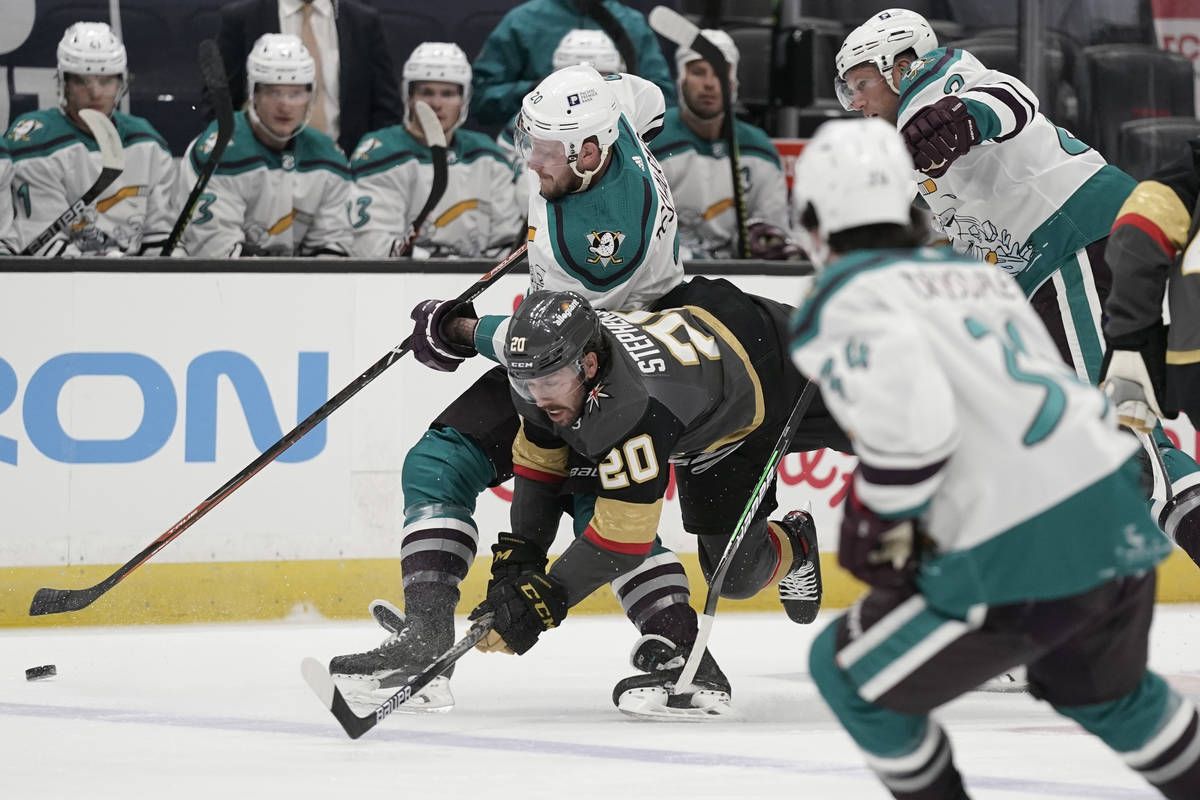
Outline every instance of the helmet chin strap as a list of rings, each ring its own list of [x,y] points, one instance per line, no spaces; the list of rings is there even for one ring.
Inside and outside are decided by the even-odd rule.
[[[610,145],[601,145],[599,165],[594,169],[581,172],[577,169],[578,157],[570,162],[570,167],[573,173],[582,180],[581,186],[571,193],[576,193],[584,191],[588,189],[592,180],[599,171],[604,167],[607,162],[610,149]]]
[[[248,116],[258,129],[264,133],[277,144],[284,145],[296,136],[308,125],[312,114],[314,99],[309,100],[303,121],[287,136],[281,137],[269,128],[258,116],[255,103],[252,95],[247,107]]]

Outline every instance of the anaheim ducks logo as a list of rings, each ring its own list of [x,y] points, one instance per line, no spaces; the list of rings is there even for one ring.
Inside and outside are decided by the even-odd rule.
[[[919,58],[913,60],[910,64],[904,76],[905,79],[911,80],[926,66],[934,63],[934,59],[928,58]]]
[[[351,160],[358,161],[366,160],[370,157],[371,152],[381,146],[382,142],[377,138],[373,137],[369,137],[361,142],[355,150]]]
[[[595,257],[586,259],[588,263],[600,263],[604,265],[623,263],[623,259],[617,257],[616,255],[626,237],[623,233],[611,231],[594,231],[588,236],[589,246],[588,251]]]
[[[18,122],[8,134],[8,138],[13,141],[29,141],[31,134],[44,127],[43,123],[35,119],[23,119]]]

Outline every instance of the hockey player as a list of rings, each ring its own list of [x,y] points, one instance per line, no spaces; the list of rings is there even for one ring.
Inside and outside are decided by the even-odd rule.
[[[935,34],[921,15],[902,9],[883,10],[848,35],[836,57],[838,93],[845,107],[898,125],[910,153],[915,189],[925,200],[957,251],[991,263],[1015,278],[1054,338],[1064,359],[1093,385],[1099,381],[1104,350],[1100,314],[1112,280],[1104,255],[1106,237],[1120,207],[1136,182],[1039,112],[1038,98],[1017,79],[987,68],[969,53],[952,47],[938,48]],[[1175,493],[1171,502],[1155,499],[1155,513],[1162,530],[1181,544],[1200,539],[1200,466],[1172,445],[1160,428],[1154,434]],[[1187,553],[1200,564],[1200,548]]]
[[[403,66],[402,95],[406,110],[404,123],[370,133],[361,140],[350,161],[354,174],[354,196],[351,220],[354,227],[354,251],[359,258],[403,255],[406,232],[429,195],[433,177],[432,154],[416,119],[413,104],[423,100],[435,111],[445,133],[448,149],[448,187],[418,233],[413,253],[428,257],[462,256],[467,257],[493,256],[510,247],[519,234],[524,214],[515,201],[514,173],[506,156],[495,143],[480,133],[459,128],[467,118],[471,87],[471,67],[464,52],[454,43],[426,42],[417,46]]]
[[[496,612],[493,628],[478,648],[523,654],[544,630],[559,625],[569,609],[601,585],[637,566],[654,541],[671,464],[675,464],[684,530],[697,536],[702,569],[710,578],[735,530],[806,381],[791,365],[786,346],[790,306],[743,293],[727,281],[694,278],[659,300],[656,311],[596,312],[584,297],[569,291],[540,291],[527,296],[506,327],[503,351],[514,403],[523,421],[512,450],[515,476],[511,516],[513,555],[495,561],[487,597],[471,615]],[[797,623],[812,623],[819,609],[821,590],[816,532],[808,513],[794,510],[778,521],[766,521],[775,504],[774,476],[719,588],[723,597],[745,598],[774,585],[788,614]],[[624,710],[670,707],[667,690],[678,678],[689,650],[657,636],[646,636],[634,651],[633,661],[648,673],[619,682],[613,700]],[[517,553],[545,551],[557,531],[564,487],[580,471],[599,477],[587,526],[546,573],[544,559],[518,558]],[[826,418],[806,417],[792,443],[800,451],[843,443],[842,433]],[[689,702],[719,712],[729,687],[707,655],[698,672],[699,693]],[[487,346],[490,318],[482,319],[475,337],[481,348]]]
[[[635,78],[604,79],[590,66],[575,66],[552,73],[524,99],[519,145],[541,190],[530,198],[529,255],[530,289],[571,289],[602,307],[644,308],[681,283],[684,274],[677,256],[675,206],[659,165],[637,134],[630,118],[653,118],[654,112],[622,107],[612,85]],[[479,533],[472,518],[479,493],[513,476],[512,449],[519,425],[503,368],[489,370],[439,416],[407,455],[403,469],[405,520],[401,548],[405,617],[378,601],[371,610],[395,634],[372,652],[334,657],[329,670],[346,692],[369,690],[388,674],[404,676],[423,669],[454,641],[454,613],[461,584],[476,556]],[[637,567],[614,582],[614,592],[641,633],[659,635],[681,646],[695,640],[696,624],[684,568],[674,554],[656,543]],[[473,343],[474,311],[429,299],[414,308],[414,333],[410,340],[414,357],[433,369],[452,371],[477,352]],[[434,681],[418,699],[428,710],[453,706],[447,675]],[[488,334],[503,338],[502,325],[489,325]],[[627,97],[647,99],[645,94],[631,93]]]
[[[810,651],[810,673],[822,695],[893,796],[905,800],[966,800],[946,733],[928,713],[1000,672],[1026,662],[1033,694],[1104,741],[1169,799],[1200,798],[1200,722],[1193,704],[1147,668],[1148,635],[1154,607],[1155,567],[1171,549],[1145,509],[1132,436],[1118,429],[1114,409],[1101,393],[1063,364],[1057,346],[1012,279],[984,265],[933,249],[916,249],[920,235],[910,223],[911,175],[902,138],[882,121],[846,120],[825,123],[809,143],[797,164],[795,199],[819,275],[793,322],[794,357],[801,370],[819,377],[830,410],[852,436],[859,463],[843,510],[838,561],[871,590],[817,636]]]
[[[1152,430],[1159,416],[1175,417],[1180,409],[1188,415],[1193,426],[1200,427],[1200,282],[1191,245],[1197,233],[1195,210],[1200,202],[1200,139],[1189,142],[1192,164],[1139,184],[1121,207],[1108,240],[1106,258],[1113,269],[1113,286],[1106,302],[1105,331],[1110,347],[1103,383],[1117,404],[1122,423],[1144,432]],[[1200,529],[1178,530],[1175,537],[1187,552],[1200,552]],[[1170,329],[1162,323],[1163,296],[1167,296],[1171,317]]]
[[[53,256],[153,254],[161,250],[176,218],[170,195],[176,168],[164,139],[146,120],[117,111],[116,107],[129,86],[126,48],[106,23],[79,22],[67,28],[57,48],[58,107],[27,113],[17,118],[7,131],[8,147],[14,167],[13,194],[18,250],[36,238],[87,191],[101,173],[101,158],[95,139],[79,116],[80,109],[91,108],[109,116],[120,136],[125,152],[124,171],[84,213],[84,218],[46,243],[36,255]]]
[[[19,251],[13,225],[13,212],[11,186],[14,172],[5,139],[0,139],[0,254],[13,254]]]
[[[675,55],[679,104],[666,113],[663,133],[655,140],[652,149],[662,165],[677,201],[681,242],[686,258],[738,258],[737,221],[727,143],[721,134],[725,114],[720,84],[712,66],[691,48],[679,47]],[[783,258],[799,250],[789,246],[787,187],[779,156],[763,129],[735,119],[751,255],[756,258]],[[703,30],[704,36],[720,49],[730,68],[731,104],[736,102],[737,70],[740,54],[731,36],[723,30]]]
[[[314,62],[298,37],[286,34],[265,34],[257,40],[247,59],[247,107],[235,114],[234,134],[181,239],[180,248],[188,255],[214,258],[262,256],[349,256],[353,236],[347,213],[350,197],[350,174],[346,160],[330,137],[307,126],[313,103]],[[189,146],[181,162],[175,191],[180,205],[191,189],[217,137],[215,121]]]

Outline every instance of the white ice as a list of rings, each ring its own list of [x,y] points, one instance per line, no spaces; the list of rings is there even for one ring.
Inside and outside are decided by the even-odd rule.
[[[506,798],[572,800],[779,798],[853,800],[887,797],[822,702],[806,671],[808,643],[831,614],[806,629],[793,625],[781,614],[717,614],[712,649],[733,683],[738,719],[703,723],[633,721],[614,710],[610,697],[614,682],[631,673],[626,657],[635,635],[623,617],[571,617],[523,657],[469,652],[451,682],[458,705],[448,714],[394,714],[357,741],[350,740],[300,677],[300,659],[367,649],[382,639],[373,622],[298,619],[275,623],[101,628],[8,629],[0,632],[0,797],[16,800],[119,798],[315,798]],[[1027,695],[973,693],[938,711],[955,744],[956,758],[975,800],[1066,798],[1149,798],[1158,796],[1099,742]],[[1151,664],[1190,697],[1200,693],[1200,650],[1191,636],[1200,614],[1197,606],[1160,606],[1152,637]],[[54,663],[58,677],[33,683],[24,679],[24,668]]]

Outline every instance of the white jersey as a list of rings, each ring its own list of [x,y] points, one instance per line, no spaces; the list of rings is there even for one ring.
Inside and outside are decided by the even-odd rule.
[[[663,131],[651,146],[667,177],[676,200],[681,244],[687,258],[737,258],[737,224],[731,168],[725,140],[708,141],[695,134],[683,121],[677,106],[666,113]],[[748,220],[765,221],[785,231],[790,225],[786,181],[779,155],[763,130],[739,120],[736,124],[742,185]]]
[[[0,254],[13,254],[19,251],[13,221],[14,214],[11,189],[14,170],[8,151],[5,139],[0,139]]]
[[[929,206],[957,252],[989,261],[1017,279],[1027,296],[1032,294],[1070,254],[1106,236],[1123,199],[1133,190],[1134,180],[1106,162],[1101,155],[1040,114],[1038,97],[1016,78],[985,67],[967,51],[950,47],[938,49],[913,62],[900,83],[899,128],[921,109],[951,94],[963,98],[983,140],[957,159],[943,176],[935,179],[914,170],[919,192]]]
[[[507,157],[496,144],[482,134],[462,129],[455,131],[447,151],[448,179],[446,191],[423,223],[414,244],[432,256],[490,257],[513,243],[524,221],[523,208],[517,205],[514,192],[514,174]],[[431,149],[417,141],[401,124],[367,134],[358,145],[350,161],[354,176],[351,219],[354,230],[354,253],[360,257],[385,257],[393,254],[430,194],[433,176]]]
[[[152,254],[163,245],[175,221],[175,207],[170,200],[175,168],[165,141],[145,119],[114,111],[112,120],[124,147],[125,166],[121,174],[84,212],[84,218],[46,244],[40,253],[48,255]],[[12,184],[16,235],[22,248],[36,238],[91,187],[103,168],[98,146],[91,134],[73,124],[58,107],[24,114],[10,126],[6,140],[15,171]]]
[[[1081,381],[1067,365],[1014,280],[985,264],[963,260],[943,251],[928,249],[900,255],[893,251],[858,251],[833,263],[819,277],[795,315],[792,354],[801,371],[818,378],[827,407],[850,436],[861,465],[854,486],[863,504],[884,517],[919,517],[923,530],[949,565],[939,579],[968,594],[1019,581],[1004,573],[1008,565],[979,559],[996,537],[1011,534],[1010,543],[1033,537],[1048,560],[1050,592],[1075,579],[1092,580],[1092,554],[1071,552],[1079,543],[1055,544],[1052,520],[1038,517],[1123,468],[1137,447],[1134,438],[1118,430],[1112,406],[1101,392]],[[1129,504],[1155,532],[1139,497]],[[1097,541],[1093,547],[1109,559],[1108,542]]]
[[[330,137],[307,126],[280,152],[268,147],[256,138],[244,111],[236,112],[234,133],[218,167],[209,182],[180,241],[180,247],[187,255],[215,258],[237,255],[286,256],[349,256],[353,237],[348,215],[350,195],[349,165]],[[181,163],[175,190],[178,204],[182,205],[216,140],[216,122],[188,146]]]

